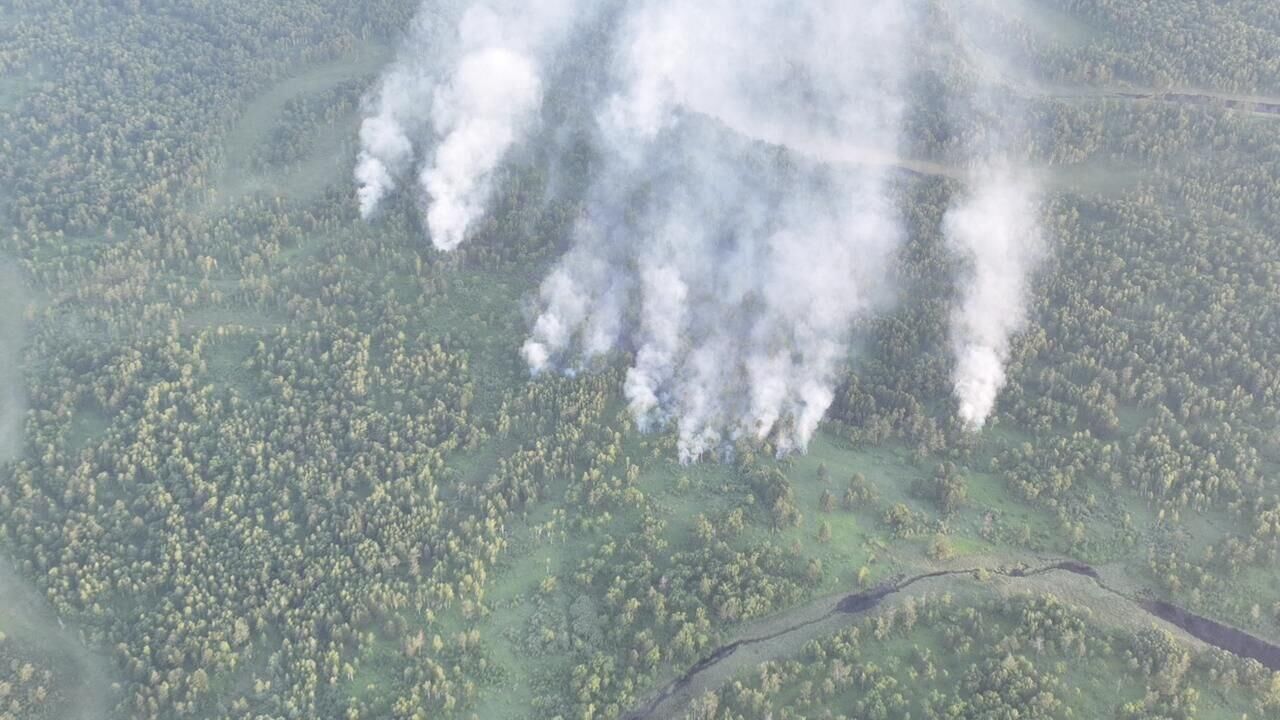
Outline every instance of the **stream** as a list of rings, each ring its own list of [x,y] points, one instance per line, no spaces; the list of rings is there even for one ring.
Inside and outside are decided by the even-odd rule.
[[[640,707],[623,716],[623,720],[646,720],[652,717],[661,705],[691,684],[697,677],[744,647],[768,642],[839,615],[857,615],[876,608],[884,599],[907,589],[918,582],[934,578],[969,575],[984,571],[1010,578],[1027,578],[1054,572],[1065,572],[1092,582],[1103,590],[1161,620],[1176,626],[1199,640],[1242,657],[1254,659],[1272,671],[1280,671],[1280,647],[1240,630],[1203,617],[1164,601],[1136,599],[1105,584],[1096,570],[1088,565],[1073,561],[1061,561],[1035,569],[1016,569],[1001,571],[974,568],[931,572],[888,582],[868,590],[843,596],[826,614],[763,636],[743,638],[717,648],[659,691]]]

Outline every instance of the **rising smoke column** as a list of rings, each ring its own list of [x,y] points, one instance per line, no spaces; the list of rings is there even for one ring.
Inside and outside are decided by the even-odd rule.
[[[495,0],[466,7],[451,36],[446,15],[434,3],[424,3],[402,58],[383,76],[360,129],[361,150],[355,171],[360,212],[366,219],[372,216],[383,199],[396,188],[417,161],[420,165],[417,179],[423,195],[428,230],[433,244],[442,251],[458,248],[490,200],[494,173],[512,146],[525,137],[537,117],[544,93],[543,64],[567,35],[576,18],[580,3],[576,0],[541,0],[531,3],[514,0]],[[430,158],[418,157],[424,144],[433,147]]]
[[[1002,40],[998,27],[1009,19],[999,15],[1000,6],[981,2],[959,2],[952,20],[960,46],[958,54],[973,71],[971,91],[952,114],[972,124],[966,150],[970,161],[965,186],[944,218],[943,233],[949,246],[961,261],[960,297],[950,316],[950,337],[955,363],[952,380],[960,419],[972,432],[985,426],[1005,382],[1012,337],[1026,325],[1030,279],[1045,253],[1039,219],[1042,184],[1040,175],[1015,160],[1027,135],[1025,101],[1003,91],[1004,80],[1017,65],[1018,52]]]
[[[451,25],[440,13],[431,13],[425,4],[415,19],[405,44],[396,60],[380,79],[377,88],[365,99],[364,116],[359,133],[360,151],[354,173],[361,216],[367,220],[373,215],[384,198],[395,190],[414,164],[416,151],[414,138],[422,139],[429,125],[429,108],[434,89],[440,81],[436,64],[456,51],[451,48],[455,41],[443,30]]]
[[[948,242],[966,266],[962,283],[962,298],[951,314],[951,342],[956,364],[952,379],[962,421],[972,430],[980,429],[985,423],[1006,380],[1005,369],[1009,357],[1011,337],[1025,325],[1029,278],[1043,253],[1038,217],[1038,184],[1027,173],[1021,175],[1004,165],[976,168],[963,199],[949,211],[944,220],[944,232]]]
[[[851,146],[870,148],[890,156],[897,150],[908,4],[892,0],[787,2],[710,0],[696,3],[651,0],[630,6],[619,34],[613,73],[617,89],[598,111],[598,137],[606,167],[589,192],[587,216],[576,231],[573,248],[542,286],[539,313],[523,351],[533,373],[589,360],[619,346],[635,350],[623,391],[642,427],[676,423],[682,459],[693,459],[734,439],[773,437],[780,451],[804,448],[831,403],[853,325],[891,296],[891,259],[903,233],[889,196],[887,168],[881,163],[824,166],[812,148]]]

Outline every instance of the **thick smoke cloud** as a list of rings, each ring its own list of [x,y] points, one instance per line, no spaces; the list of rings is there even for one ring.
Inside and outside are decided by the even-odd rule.
[[[955,359],[953,386],[962,422],[971,430],[980,430],[987,422],[1006,379],[1011,339],[1027,323],[1028,284],[1045,251],[1039,221],[1039,204],[1043,189],[1039,174],[1015,163],[1020,139],[1026,136],[1024,101],[1005,93],[998,80],[1011,74],[1017,55],[990,29],[999,25],[998,6],[959,3],[956,27],[962,40],[962,55],[973,68],[973,90],[958,115],[979,117],[981,131],[968,149],[970,160],[965,190],[960,193],[944,219],[944,235],[964,267],[959,304],[953,309],[950,321],[950,340]]]
[[[577,0],[540,0],[531,4],[514,0],[497,0],[467,7],[451,36],[446,11],[423,7],[407,52],[383,78],[360,130],[361,150],[355,171],[361,215],[367,219],[419,161],[418,183],[422,190],[430,239],[441,250],[453,250],[464,241],[473,222],[482,215],[492,193],[493,175],[511,147],[527,133],[541,106],[544,88],[543,65],[567,35],[579,12]],[[431,158],[418,158],[423,139],[433,146]]]
[[[635,350],[623,391],[642,427],[676,423],[682,458],[690,460],[740,437],[773,438],[781,452],[805,447],[832,401],[853,325],[891,298],[890,263],[903,234],[888,191],[888,169],[882,164],[846,164],[836,169],[811,162],[815,149],[836,142],[864,145],[892,155],[896,151],[904,71],[902,45],[909,21],[902,2],[679,2],[655,0],[633,6],[618,34],[613,92],[598,112],[598,131],[607,161],[571,250],[542,287],[540,312],[523,353],[534,373],[588,359],[622,346]],[[795,150],[796,162],[771,163],[764,144]]]
[[[634,417],[643,428],[675,427],[685,461],[723,449],[738,439],[770,440],[781,453],[805,448],[833,400],[854,332],[894,300],[894,258],[905,232],[895,204],[892,176],[902,168],[958,177],[972,186],[946,217],[946,235],[969,269],[951,333],[957,354],[956,390],[965,422],[981,427],[1001,386],[1011,336],[1025,320],[1026,276],[1035,259],[1035,183],[995,161],[1000,152],[973,152],[976,172],[900,160],[908,82],[926,44],[912,37],[932,7],[921,0],[640,0],[621,2],[496,0],[453,9],[424,9],[405,51],[369,100],[356,176],[361,213],[367,218],[415,172],[431,240],[442,251],[459,247],[487,208],[502,159],[533,134],[547,102],[580,102],[554,96],[549,71],[577,31],[588,27],[607,43],[613,60],[598,67],[590,128],[596,159],[569,249],[541,284],[523,356],[532,373],[586,371],[606,356],[632,358],[622,389]],[[602,32],[586,18],[607,20]]]
[[[1011,336],[1025,325],[1029,278],[1043,253],[1038,220],[1038,183],[1028,174],[1020,174],[1006,166],[995,165],[974,170],[970,188],[944,219],[944,232],[950,244],[967,266],[961,301],[951,316],[951,340],[956,362],[953,381],[961,418],[970,429],[981,429],[992,411],[998,394],[1005,383],[1005,367],[1009,358]]]
[[[24,342],[23,304],[24,292],[20,274],[0,261],[0,464],[19,457],[23,443],[23,420],[25,413],[25,395],[20,365]]]

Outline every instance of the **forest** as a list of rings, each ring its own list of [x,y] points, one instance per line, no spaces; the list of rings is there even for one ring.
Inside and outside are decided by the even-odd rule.
[[[352,180],[365,99],[419,11],[419,0],[221,0],[0,0],[0,314],[0,480],[0,718],[321,718],[615,720],[632,714],[722,646],[815,622],[712,664],[686,702],[655,717],[736,718],[1246,720],[1280,716],[1280,674],[1144,614],[1119,610],[1085,578],[1012,579],[1000,571],[1064,558],[1088,564],[1131,597],[1168,603],[1280,644],[1280,118],[1238,102],[1280,98],[1280,5],[1239,0],[1020,0],[1004,4],[1002,31],[1035,63],[1036,85],[1019,145],[1048,170],[1043,227],[1050,251],[1030,285],[1027,329],[1013,337],[1005,387],[985,428],[975,433],[957,417],[947,331],[958,289],[943,219],[961,185],[949,172],[983,128],[956,125],[938,102],[963,76],[913,77],[906,150],[889,179],[909,233],[891,269],[904,288],[891,310],[864,323],[823,422],[804,452],[784,452],[776,435],[685,463],[674,427],[641,428],[622,393],[634,351],[627,348],[581,372],[531,374],[521,357],[541,279],[561,257],[587,202],[573,181],[600,164],[586,143],[551,164],[543,146],[510,155],[489,208],[464,246],[447,254],[430,245],[412,192],[387,197],[375,222],[362,220]],[[912,588],[864,614],[825,616],[839,598],[911,575],[960,568],[985,570]],[[754,147],[764,163],[784,151]]]

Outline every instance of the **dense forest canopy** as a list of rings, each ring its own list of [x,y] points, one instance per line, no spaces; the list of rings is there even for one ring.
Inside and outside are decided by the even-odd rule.
[[[438,84],[448,49],[469,2],[305,0],[0,0],[0,718],[622,718],[651,704],[672,681],[705,669],[653,718],[1267,718],[1280,713],[1280,677],[1259,662],[1212,646],[1138,608],[1154,599],[1280,643],[1280,5],[1242,0],[928,0],[879,44],[923,60],[865,82],[895,83],[898,110],[868,126],[867,145],[787,143],[721,106],[709,121],[712,97],[686,93],[682,135],[625,146],[662,171],[617,199],[630,155],[601,141],[599,119],[628,7],[658,11],[675,3],[555,3],[582,11],[565,42],[529,41],[552,58],[522,141],[494,156],[482,209],[444,250],[413,165],[366,219],[352,171],[368,148],[360,131],[399,68]],[[663,405],[680,373],[643,375],[663,337],[649,328],[590,353],[570,343],[543,372],[530,373],[550,278],[581,256],[639,269],[653,256],[581,240],[584,220],[658,218],[672,206],[703,208],[727,187],[771,210],[756,219],[716,205],[742,232],[772,228],[796,208],[793,184],[825,199],[855,182],[894,219],[897,243],[882,254],[831,259],[804,297],[837,305],[813,333],[841,335],[837,354],[806,366],[827,392],[820,424],[786,402],[763,434],[735,432],[739,409],[710,416],[718,435],[681,434],[688,405]],[[1002,383],[978,425],[964,416],[956,318],[976,274],[954,212],[988,176],[974,170],[992,154],[1014,159],[1032,175],[1038,252],[1022,263],[1016,319],[996,329]],[[944,569],[966,572],[914,585],[860,614],[828,614],[842,597]],[[794,336],[796,314],[750,296],[774,340]],[[871,267],[893,292],[855,294],[842,281]],[[1092,566],[1100,577],[1023,572],[1062,558]],[[763,70],[759,83],[793,81],[824,58],[797,52],[794,77]],[[763,26],[747,36],[776,52],[795,28]],[[708,329],[750,314],[689,304]],[[642,303],[618,302],[617,316],[642,328]],[[411,132],[428,169],[438,137]],[[777,117],[805,102],[785,96]],[[722,383],[723,398],[753,387]]]

